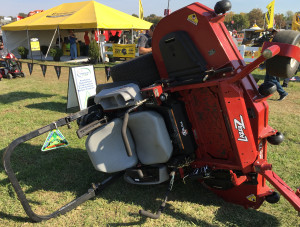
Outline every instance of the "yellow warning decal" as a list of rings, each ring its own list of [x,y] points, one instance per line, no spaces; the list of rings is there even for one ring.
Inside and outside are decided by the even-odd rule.
[[[194,13],[195,14],[190,14],[187,19],[187,20],[195,25],[199,24],[198,23],[198,20],[196,14]]]
[[[246,197],[249,201],[254,202],[256,202],[256,196],[253,194],[250,195]]]

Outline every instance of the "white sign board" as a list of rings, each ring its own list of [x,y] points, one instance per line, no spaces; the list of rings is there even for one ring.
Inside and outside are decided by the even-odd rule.
[[[79,106],[80,110],[86,109],[87,107],[87,101],[89,97],[95,95],[96,93],[96,87],[97,85],[94,71],[94,67],[91,65],[88,66],[72,67],[71,66],[69,73],[68,97],[67,105],[67,109]]]

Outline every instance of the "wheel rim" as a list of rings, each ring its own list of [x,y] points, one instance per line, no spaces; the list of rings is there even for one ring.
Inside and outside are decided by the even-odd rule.
[[[290,65],[292,68],[295,67],[298,61],[296,59],[292,58],[291,57]],[[296,46],[300,47],[300,43],[299,42]]]

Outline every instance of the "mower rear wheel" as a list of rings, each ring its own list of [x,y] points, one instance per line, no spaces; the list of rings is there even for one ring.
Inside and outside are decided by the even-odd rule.
[[[299,62],[296,60],[292,58],[281,56],[276,56],[266,61],[266,71],[268,75],[276,76],[282,78],[289,78],[294,76],[299,66]],[[272,41],[272,42],[276,42],[290,44],[295,45],[300,47],[300,32],[295,31],[291,30],[287,30],[285,31],[281,31],[276,34]]]
[[[7,73],[6,77],[8,78],[6,79],[12,79],[13,77],[11,73]]]

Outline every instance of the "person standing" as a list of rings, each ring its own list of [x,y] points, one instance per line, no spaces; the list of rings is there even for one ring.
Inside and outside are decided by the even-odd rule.
[[[119,32],[116,32],[114,36],[113,37],[113,43],[117,43],[118,45],[120,37],[119,36]]]
[[[104,33],[102,29],[100,32],[100,37],[99,35],[100,41],[101,53],[103,57],[102,61],[104,62],[108,62],[109,61],[107,55],[103,53],[107,52],[106,51],[104,44],[105,44],[106,40],[106,38],[104,34],[102,33]]]
[[[155,25],[153,25],[149,28],[151,29],[147,31],[146,34],[141,34],[137,44],[140,56],[145,54],[153,52],[152,51],[152,38],[155,27]]]
[[[89,48],[90,40],[88,33],[88,31],[85,31],[84,39],[85,43],[85,55],[88,56],[88,52]]]
[[[264,82],[271,82],[275,84],[277,88],[277,92],[279,93],[280,97],[278,100],[278,101],[282,101],[283,100],[287,97],[288,93],[283,89],[280,83],[280,81],[278,77],[273,76],[266,74]]]
[[[71,29],[69,36],[70,46],[70,50],[71,60],[73,60],[77,58],[77,50],[76,41],[77,39],[73,31]]]

